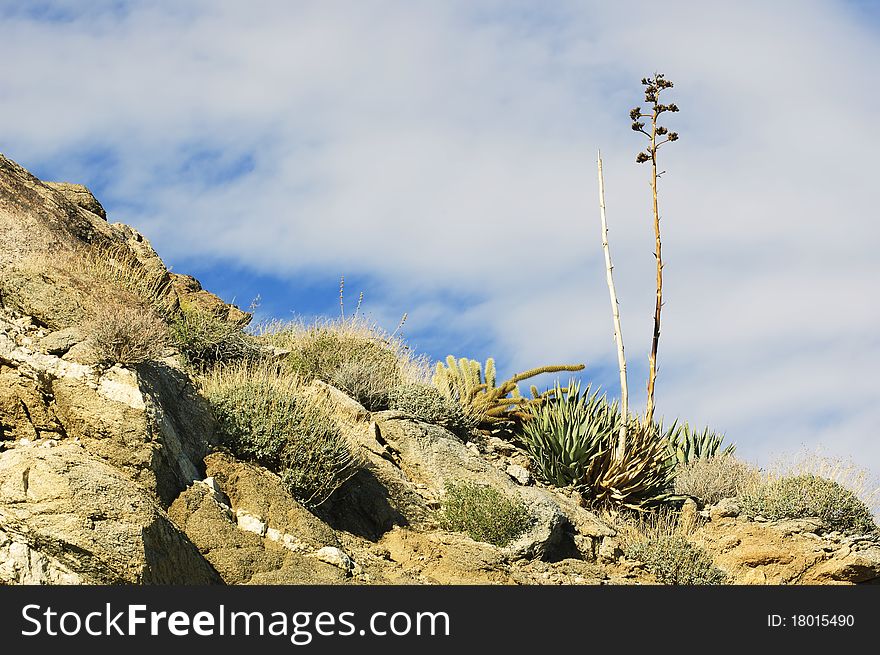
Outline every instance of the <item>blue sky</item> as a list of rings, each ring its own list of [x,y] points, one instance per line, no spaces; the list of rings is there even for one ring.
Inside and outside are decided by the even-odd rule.
[[[642,408],[654,289],[648,170],[633,161],[643,142],[629,128],[628,110],[641,99],[640,78],[659,69],[677,84],[669,95],[682,109],[667,121],[683,138],[661,151],[665,297],[656,400],[658,414],[710,425],[738,443],[740,455],[759,463],[803,447],[850,457],[880,472],[880,404],[874,376],[880,365],[876,288],[880,273],[873,136],[880,96],[874,63],[880,59],[878,3],[817,0],[766,2],[538,2],[489,0],[437,2],[5,2],[1,0],[0,150],[42,178],[85,183],[98,195],[112,220],[131,224],[146,235],[173,270],[198,276],[206,288],[246,308],[259,293],[261,316],[338,315],[338,279],[345,274],[348,304],[365,292],[365,310],[390,331],[407,311],[405,334],[416,348],[437,360],[450,353],[483,359],[493,354],[505,374],[544,363],[586,362],[587,377],[617,395],[616,362],[599,235],[595,165],[596,148],[603,149],[608,213],[634,405]]]

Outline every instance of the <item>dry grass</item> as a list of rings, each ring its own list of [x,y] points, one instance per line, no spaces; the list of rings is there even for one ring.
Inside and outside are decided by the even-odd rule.
[[[284,361],[286,367],[308,381],[320,379],[341,389],[372,410],[387,408],[389,394],[394,387],[407,382],[427,382],[430,372],[427,359],[414,353],[401,338],[358,316],[330,320],[318,320],[312,323],[300,321],[284,322],[276,321],[257,328],[257,337],[269,345],[290,351]]]
[[[161,358],[169,341],[169,334],[167,326],[151,307],[142,306],[132,297],[128,304],[115,298],[95,307],[84,326],[84,332],[96,356],[104,363],[136,364]]]
[[[259,358],[262,354],[257,340],[237,325],[217,317],[206,311],[195,308],[182,306],[179,314],[171,323],[171,333],[183,357],[188,365],[197,370],[205,370],[214,365],[242,360]]]
[[[696,459],[686,464],[679,464],[676,468],[675,493],[696,498],[704,505],[712,505],[727,497],[734,497],[753,489],[761,481],[761,475],[758,469],[730,455],[720,455],[712,457]]]
[[[116,296],[127,302],[133,297],[138,305],[151,308],[153,312],[166,319],[172,316],[177,307],[177,297],[172,288],[170,278],[165,270],[153,270],[145,267],[125,244],[84,246],[72,251],[61,253],[53,263],[54,267],[71,277],[82,290],[91,309],[106,303],[107,299]]]

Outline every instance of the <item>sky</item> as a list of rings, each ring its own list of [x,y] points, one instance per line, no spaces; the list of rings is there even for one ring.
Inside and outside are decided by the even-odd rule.
[[[664,301],[656,394],[657,416],[710,426],[737,444],[739,456],[762,465],[804,449],[847,458],[880,474],[880,392],[880,313],[875,129],[880,96],[880,10],[875,2],[838,0],[647,2],[476,0],[411,2],[390,0],[291,2],[0,0],[0,151],[42,178],[87,184],[110,216],[142,231],[173,271],[192,274],[218,295],[245,308],[259,295],[258,319],[339,315],[339,277],[344,276],[348,312],[364,292],[363,311],[390,332],[406,312],[405,335],[412,347],[438,361],[448,356],[495,357],[502,375],[544,364],[586,363],[583,377],[618,397],[617,364],[599,228],[596,152],[602,148],[610,238],[628,362],[631,408],[643,412],[655,292],[649,168],[634,161],[645,139],[630,129],[629,110],[644,100],[640,78],[661,71],[676,85],[664,94],[682,109],[664,122],[682,138],[661,148],[659,189],[664,261]]]

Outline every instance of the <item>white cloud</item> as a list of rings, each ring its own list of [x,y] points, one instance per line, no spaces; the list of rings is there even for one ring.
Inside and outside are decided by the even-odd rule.
[[[877,25],[861,24],[846,3],[812,0],[795,2],[554,3],[518,2],[137,3],[122,12],[116,3],[50,3],[65,10],[49,23],[13,13],[0,22],[7,65],[0,69],[0,119],[6,127],[1,148],[26,167],[51,169],[77,181],[102,180],[105,204],[121,208],[112,218],[138,225],[169,258],[230,258],[257,271],[295,275],[308,270],[369,270],[395,298],[411,297],[409,330],[430,343],[432,325],[463,336],[484,333],[511,369],[574,359],[612,371],[614,358],[597,225],[594,149],[603,148],[613,252],[637,403],[651,327],[653,266],[646,170],[632,162],[641,142],[628,128],[627,110],[640,100],[639,77],[658,68],[677,83],[670,93],[683,110],[669,119],[683,138],[661,152],[666,290],[657,408],[724,428],[745,454],[762,458],[785,442],[843,444],[880,469],[880,445],[870,428],[880,423],[873,373],[880,365],[875,284],[880,277],[872,137],[879,95],[873,63],[880,58]],[[106,153],[109,170],[82,167],[91,150]],[[447,299],[456,292],[477,300],[463,309]],[[241,160],[252,163],[237,178],[225,179]]]

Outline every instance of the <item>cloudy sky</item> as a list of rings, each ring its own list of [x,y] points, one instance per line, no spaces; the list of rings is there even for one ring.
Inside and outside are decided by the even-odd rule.
[[[682,109],[666,121],[682,138],[660,151],[665,287],[656,399],[658,415],[709,425],[737,443],[741,456],[761,463],[802,448],[849,457],[880,472],[880,331],[876,142],[880,16],[877,3],[840,0],[705,2],[370,1],[266,2],[0,1],[0,151],[43,178],[85,183],[97,194],[111,217],[141,229],[175,271],[194,274],[219,295],[244,307],[259,293],[261,317],[338,315],[338,279],[345,274],[349,310],[363,290],[366,310],[390,331],[407,311],[406,336],[415,348],[438,360],[446,355],[495,356],[503,373],[547,363],[586,362],[586,377],[617,395],[616,361],[600,240],[595,159],[602,148],[611,239],[635,409],[643,407],[654,292],[649,170],[633,161],[644,141],[630,129],[628,111],[642,99],[641,77],[659,70],[676,84],[667,96]]]

